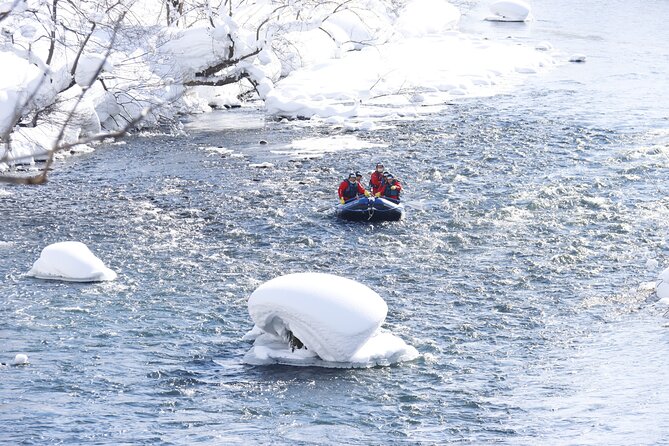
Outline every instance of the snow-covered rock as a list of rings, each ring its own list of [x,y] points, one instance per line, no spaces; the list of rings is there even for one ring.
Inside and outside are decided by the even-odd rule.
[[[28,356],[25,354],[16,354],[14,359],[12,363],[14,365],[24,365],[29,363]]]
[[[580,63],[582,63],[586,61],[586,55],[582,54],[578,53],[580,54],[574,54],[569,57],[569,62]]]
[[[249,313],[256,326],[245,338],[255,340],[254,345],[243,360],[251,364],[270,364],[277,363],[297,365],[317,365],[333,367],[370,366],[412,359],[418,355],[417,351],[392,334],[379,329],[387,313],[387,304],[378,294],[366,286],[350,279],[324,273],[297,273],[279,277],[266,282],[253,292],[248,303]],[[291,334],[306,347],[293,349],[289,344]]]
[[[39,258],[26,275],[42,279],[48,279],[81,282],[106,281],[114,280],[117,276],[114,271],[106,267],[102,261],[94,255],[84,243],[72,241],[53,243],[43,249]]]
[[[486,18],[486,20],[495,21],[522,22],[529,20],[531,11],[530,5],[521,0],[501,0],[492,3],[489,7],[491,11],[494,15]]]

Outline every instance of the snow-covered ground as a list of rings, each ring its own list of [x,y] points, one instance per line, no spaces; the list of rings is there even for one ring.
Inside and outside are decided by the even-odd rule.
[[[10,13],[3,23],[0,65],[15,68],[0,71],[0,134],[11,140],[10,153],[5,143],[0,150],[0,169],[14,162],[32,162],[35,157],[43,157],[58,144],[78,141],[103,132],[118,130],[144,112],[149,111],[142,125],[148,127],[174,120],[177,113],[201,112],[224,106],[242,104],[239,95],[264,100],[269,115],[322,119],[331,124],[369,131],[380,118],[434,111],[449,101],[465,97],[496,94],[556,64],[551,44],[527,45],[510,40],[496,41],[458,31],[459,9],[443,0],[412,0],[392,10],[387,3],[375,0],[356,1],[334,6],[291,3],[278,7],[268,2],[241,3],[233,15],[209,5],[184,14],[170,26],[165,25],[165,11],[150,2],[122,3],[104,15],[92,5],[73,3],[59,9],[59,18],[69,27],[91,34],[83,46],[80,37],[62,27],[56,27],[58,36],[52,59],[48,60],[49,40],[44,30],[50,19],[46,9],[38,7],[36,15],[21,2],[0,3],[0,13]],[[493,12],[521,16],[530,9],[521,1],[510,0],[496,3]],[[198,82],[230,80],[238,76],[241,81],[221,86],[188,86]],[[300,7],[300,21],[288,19]],[[125,14],[120,27],[114,28],[124,10]],[[99,25],[91,31],[91,17]]]

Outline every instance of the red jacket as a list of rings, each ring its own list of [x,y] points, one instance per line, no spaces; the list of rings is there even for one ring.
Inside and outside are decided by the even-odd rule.
[[[369,183],[370,185],[372,194],[377,194],[375,193],[379,192],[383,182],[383,173],[381,172],[375,171],[371,174]]]
[[[348,180],[344,180],[340,185],[338,190],[338,194],[339,198],[343,198],[347,201],[356,197],[358,194],[363,195],[365,192],[365,190],[359,182],[350,183]]]
[[[399,200],[399,195],[402,189],[402,187],[399,181],[395,180],[394,184],[387,183],[383,184],[382,188],[379,190],[381,197],[387,196],[392,192],[395,196],[390,198],[393,198],[397,200]],[[392,185],[396,187],[395,191],[391,189]]]

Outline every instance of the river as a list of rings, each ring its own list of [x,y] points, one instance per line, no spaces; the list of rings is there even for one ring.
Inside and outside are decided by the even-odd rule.
[[[57,163],[46,186],[4,188],[0,200],[0,273],[0,354],[4,363],[20,352],[31,358],[28,366],[0,367],[0,443],[5,444],[494,444],[516,445],[661,444],[669,443],[668,315],[647,286],[669,262],[667,223],[669,216],[669,85],[666,81],[669,3],[663,1],[557,2],[533,1],[535,21],[526,25],[480,22],[481,5],[464,2],[463,30],[529,41],[547,40],[567,54],[586,53],[585,64],[564,64],[544,75],[532,77],[509,94],[454,102],[443,112],[392,122],[387,128],[369,132],[274,121],[252,107],[192,118],[182,135],[144,134]],[[250,346],[240,338],[252,325],[246,306],[247,297],[261,283],[284,273],[318,270],[353,278],[376,290],[389,305],[386,327],[419,350],[418,360],[389,367],[350,370],[243,365],[241,359]],[[370,169],[380,160],[403,180],[407,219],[393,224],[353,224],[335,220],[331,207],[338,182],[351,168]],[[44,246],[62,240],[82,240],[120,275],[114,283],[84,284],[41,281],[23,276]],[[370,145],[311,157],[297,156],[285,148],[293,142],[352,136]]]

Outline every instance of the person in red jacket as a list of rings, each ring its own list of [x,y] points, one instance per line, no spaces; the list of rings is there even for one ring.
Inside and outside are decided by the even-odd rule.
[[[360,195],[370,196],[369,192],[365,190],[363,186],[358,182],[355,173],[351,172],[347,179],[343,180],[338,189],[338,194],[341,205],[342,204],[353,199],[356,199]]]
[[[369,187],[372,194],[376,195],[379,191],[382,185],[383,181],[384,165],[381,163],[377,163],[376,166],[375,171],[371,174],[370,178]]]
[[[382,197],[389,199],[395,202],[400,202],[400,193],[402,189],[401,183],[392,176],[394,175],[388,174],[386,182],[384,183],[380,192]]]

